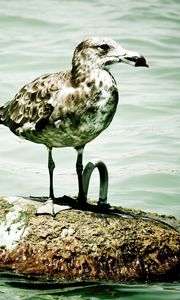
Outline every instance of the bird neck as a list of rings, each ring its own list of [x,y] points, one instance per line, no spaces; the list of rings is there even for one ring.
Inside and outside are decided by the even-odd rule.
[[[87,53],[79,52],[81,53],[79,53],[75,51],[72,61],[72,65],[71,76],[72,85],[77,86],[90,78],[92,73],[96,70],[97,72],[97,70],[101,71],[102,70],[102,66],[100,64],[100,60],[94,55],[90,51]]]
[[[71,79],[72,83],[74,86],[78,86],[78,85],[86,80],[87,76],[89,76],[89,75],[91,71],[90,67],[87,65],[78,64],[74,64],[71,71]]]
[[[81,84],[87,82],[89,82],[89,80],[93,80],[93,78],[96,79],[94,78],[102,73],[100,72],[108,71],[95,64],[93,64],[92,61],[91,62],[81,63],[74,63],[72,67],[71,74],[71,82],[72,86],[77,87]]]

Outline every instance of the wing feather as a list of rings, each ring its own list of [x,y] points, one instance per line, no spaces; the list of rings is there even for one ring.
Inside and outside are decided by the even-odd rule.
[[[53,97],[55,93],[62,89],[64,82],[68,79],[70,75],[68,71],[64,72],[61,72],[43,75],[34,80],[21,88],[19,92],[15,96],[13,100],[5,104],[1,109],[1,122],[5,125],[9,127],[13,132],[17,134],[17,128],[22,127],[24,124],[34,122],[35,126],[40,130],[46,125],[54,108],[48,101]]]

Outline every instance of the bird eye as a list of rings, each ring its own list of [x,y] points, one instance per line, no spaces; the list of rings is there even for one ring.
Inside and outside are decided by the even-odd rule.
[[[107,44],[103,44],[98,47],[101,48],[103,50],[108,51],[110,48],[111,47]]]

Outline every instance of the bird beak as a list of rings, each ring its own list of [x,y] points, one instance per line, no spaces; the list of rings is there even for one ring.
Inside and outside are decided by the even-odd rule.
[[[131,65],[137,67],[149,67],[149,66],[145,58],[140,54],[136,52],[127,51],[126,50],[124,55],[120,57],[120,62],[123,62]]]

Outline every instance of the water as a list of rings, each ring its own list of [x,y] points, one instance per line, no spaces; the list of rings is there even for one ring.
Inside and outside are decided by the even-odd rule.
[[[12,1],[0,0],[0,87],[1,93],[0,104],[10,100],[19,89],[27,82],[44,73],[68,69],[71,65],[72,50],[85,37],[97,35],[112,37],[125,48],[141,52],[148,60],[150,68],[133,68],[127,65],[120,64],[113,67],[112,72],[118,84],[120,95],[120,100],[117,112],[113,121],[109,128],[85,148],[84,164],[92,160],[102,160],[107,164],[110,176],[109,201],[113,204],[179,216],[180,176],[180,141],[179,137],[180,117],[179,109],[180,21],[180,0],[141,0],[137,1],[113,0],[71,1],[46,0]],[[7,128],[0,126],[1,145],[0,150],[0,195],[48,195],[47,153],[43,146],[24,141],[13,135]],[[143,299],[180,299],[179,283],[148,285],[106,285],[79,289],[63,294],[63,288],[58,291],[37,291],[29,289],[24,290],[7,285],[1,279],[0,299]],[[77,194],[77,187],[75,169],[76,154],[74,149],[54,149],[54,158],[56,163],[55,180],[55,195]],[[96,199],[98,191],[97,173],[91,180],[90,197]]]
[[[102,284],[93,283],[89,284],[85,283],[81,283],[72,285],[71,286],[63,284],[50,284],[44,287],[45,283],[35,283],[38,285],[31,285],[30,279],[25,281],[21,279],[17,280],[11,279],[2,280],[1,287],[0,296],[0,300],[4,300],[6,294],[6,299],[11,300],[66,300],[64,299],[73,300],[98,300],[102,299],[125,300],[164,300],[166,299],[179,300],[180,286],[176,283],[171,284],[169,283],[162,283],[157,285],[153,284],[149,285],[145,284],[133,284],[129,285],[121,284],[108,284],[100,283]]]

